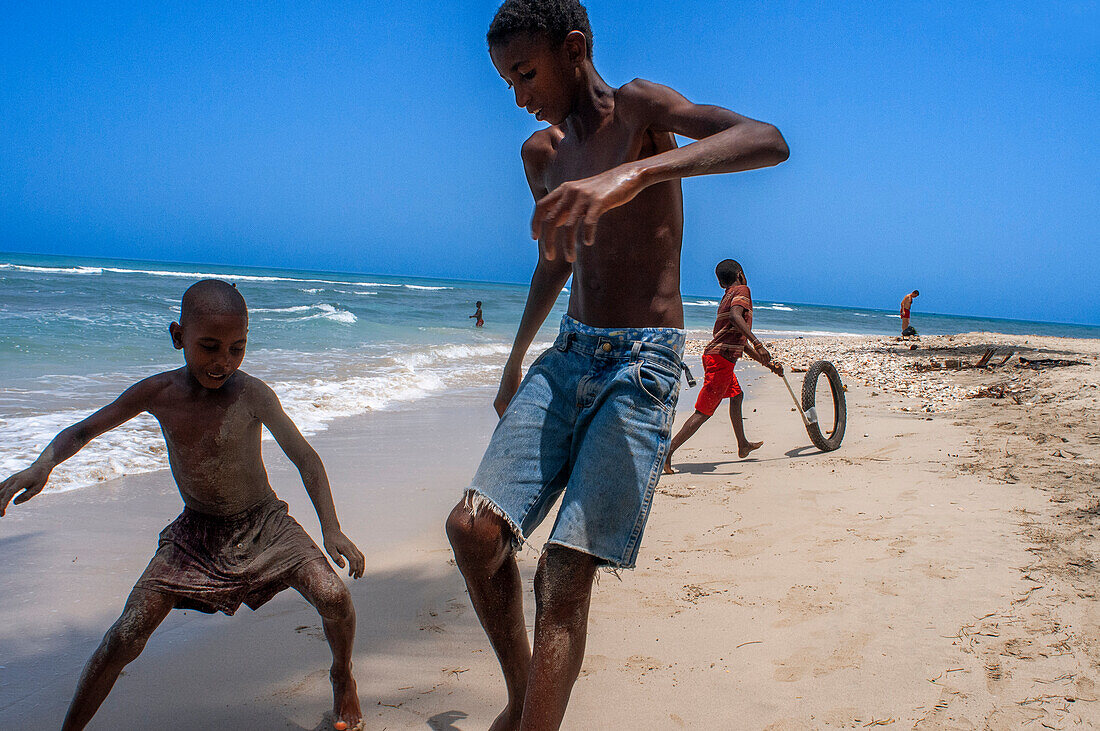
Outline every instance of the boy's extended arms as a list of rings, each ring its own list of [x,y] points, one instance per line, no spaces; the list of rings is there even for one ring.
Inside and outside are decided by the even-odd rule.
[[[509,357],[504,369],[493,407],[501,417],[522,381],[522,361],[533,340],[555,303],[557,298],[572,272],[572,265],[564,259],[554,260],[551,255],[540,256],[533,275],[525,307]],[[537,202],[548,193],[542,180],[544,167],[550,152],[550,140],[543,134],[536,133],[523,146],[521,151],[525,172],[533,197]],[[547,254],[550,250],[545,241],[540,239],[540,250]]]
[[[643,189],[658,182],[700,175],[735,172],[776,165],[789,158],[789,148],[775,126],[748,118],[721,107],[693,104],[673,89],[638,78],[622,87],[616,95],[617,112],[637,128],[657,132],[670,132],[697,140],[691,144],[618,166],[598,175],[564,183],[538,201],[532,220],[532,238],[560,242],[560,246],[543,250],[546,258],[554,258],[558,247],[569,262],[575,258],[575,244],[593,245],[598,220],[606,211],[629,202]]]
[[[344,568],[346,559],[350,577],[361,578],[365,569],[365,558],[353,542],[344,535],[338,521],[328,479],[321,459],[283,409],[276,395],[267,385],[260,382],[261,421],[272,434],[283,451],[299,470],[305,488],[313,504],[321,526],[324,548],[338,566]]]
[[[14,498],[14,504],[21,504],[31,499],[44,488],[53,469],[59,464],[74,455],[96,437],[118,426],[146,410],[157,387],[154,376],[130,387],[113,402],[100,409],[85,419],[61,431],[49,444],[31,466],[0,482],[0,516],[4,515],[9,502]]]

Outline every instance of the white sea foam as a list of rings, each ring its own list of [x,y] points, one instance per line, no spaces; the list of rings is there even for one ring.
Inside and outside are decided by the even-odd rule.
[[[451,287],[433,287],[395,283],[364,282],[356,281],[244,274],[225,272],[219,273],[150,269],[134,269],[115,267],[51,267],[24,265],[9,263],[0,263],[0,270],[6,269],[39,273],[91,275],[100,275],[104,273],[123,274],[132,274],[193,279],[206,279],[211,278],[238,281],[265,282],[288,282],[329,284],[372,287],[404,287],[412,289],[451,289]]]
[[[49,267],[41,266],[21,265],[9,263],[0,263],[0,270],[9,270],[40,273],[65,274],[86,275],[101,275],[105,269],[98,267],[88,267],[84,266],[68,267]]]
[[[791,312],[796,309],[782,304],[772,304],[770,305],[754,305],[754,310],[770,310]]]
[[[755,333],[775,338],[817,337],[860,337],[868,333],[860,333],[844,332],[821,330],[754,330]]]
[[[683,306],[708,307],[717,307],[721,302],[717,300],[701,300],[699,301],[683,301]]]
[[[292,314],[311,313],[301,317],[289,318],[288,321],[297,322],[319,319],[326,319],[345,324],[354,324],[358,319],[354,313],[326,303],[320,303],[311,305],[302,305],[279,308],[251,308],[250,313],[285,314]]]

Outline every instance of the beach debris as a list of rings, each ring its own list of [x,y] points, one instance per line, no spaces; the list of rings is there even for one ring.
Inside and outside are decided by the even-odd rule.
[[[1045,368],[1051,368],[1081,365],[1087,364],[1083,361],[1063,359],[1055,359],[1051,358],[1043,359],[1029,359],[1022,356],[1019,359],[1019,365],[1023,368],[1029,368],[1035,370],[1041,370]]]

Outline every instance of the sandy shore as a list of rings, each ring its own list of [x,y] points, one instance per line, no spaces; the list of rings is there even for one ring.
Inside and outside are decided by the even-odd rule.
[[[973,334],[902,342],[889,337],[778,341],[774,350],[795,367],[823,357],[837,363],[847,386],[848,428],[842,449],[825,455],[813,449],[780,381],[755,366],[743,366],[748,434],[767,443],[748,460],[738,460],[727,420],[720,411],[676,457],[681,473],[662,480],[636,571],[602,577],[595,591],[587,656],[564,728],[691,728],[802,729],[889,726],[900,728],[1063,728],[1100,725],[1100,618],[1094,558],[1100,511],[1094,491],[1100,477],[1100,342]],[[345,529],[368,550],[368,575],[352,585],[359,618],[356,665],[368,728],[484,729],[503,705],[503,684],[438,525],[472,471],[494,422],[489,407],[462,403],[430,416],[392,415],[387,429],[376,420],[350,420],[315,440],[333,477]],[[82,664],[147,560],[160,527],[179,511],[168,480],[161,474],[30,503],[0,524],[0,547],[8,565],[0,585],[0,727],[57,726]],[[245,609],[234,619],[176,612],[120,681],[91,728],[315,729],[329,704],[325,647],[315,613],[287,592],[254,614]],[[317,525],[289,467],[269,457],[274,483],[313,534]],[[1014,358],[993,370],[916,370],[921,367],[974,361],[991,346]],[[528,589],[528,618],[534,617],[529,584],[547,525],[520,558]],[[1019,357],[1083,360],[1083,365],[1036,370],[1020,367]],[[691,411],[695,389],[682,391],[680,419]]]

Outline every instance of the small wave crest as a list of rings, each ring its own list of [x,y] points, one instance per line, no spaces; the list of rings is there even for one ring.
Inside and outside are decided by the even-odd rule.
[[[100,275],[104,272],[104,268],[96,267],[81,266],[71,267],[55,267],[24,265],[20,265],[9,263],[0,263],[0,270],[7,270],[37,273],[62,274],[89,275]]]
[[[280,308],[251,308],[250,313],[260,313],[272,315],[295,314],[309,313],[300,317],[288,318],[288,322],[299,322],[320,319],[325,319],[344,324],[354,324],[358,319],[354,313],[326,303],[320,303],[311,305],[303,305]]]

